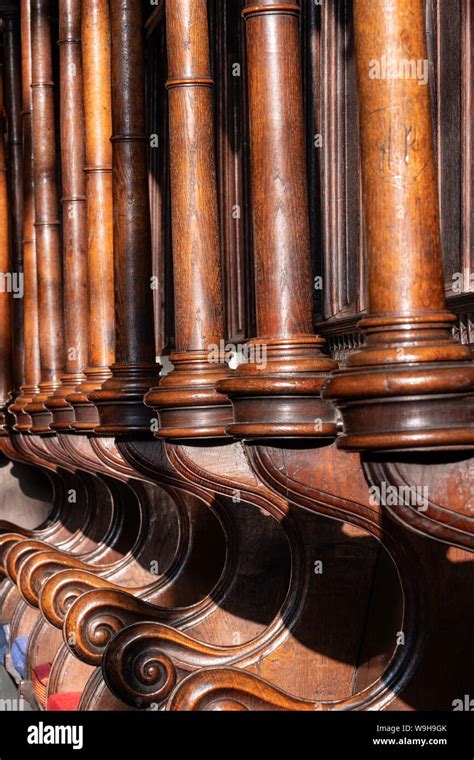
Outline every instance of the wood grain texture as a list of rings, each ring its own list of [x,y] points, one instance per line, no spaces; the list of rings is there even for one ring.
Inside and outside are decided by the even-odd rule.
[[[21,53],[23,170],[23,215],[22,238],[24,269],[24,361],[25,381],[20,394],[10,408],[16,419],[15,430],[26,431],[31,427],[32,421],[30,415],[24,412],[24,408],[39,392],[40,370],[37,266],[36,246],[34,184],[33,152],[32,143],[32,95],[31,84],[32,78],[31,33],[31,6],[29,0],[21,0]]]
[[[38,271],[38,308],[41,315],[40,346],[41,370],[40,394],[26,408],[33,420],[32,433],[49,433],[52,416],[43,404],[60,385],[65,363],[62,276],[61,235],[59,216],[57,178],[55,130],[54,93],[52,58],[52,38],[50,10],[47,0],[33,0],[31,6],[32,72],[33,146],[35,193],[35,222]]]
[[[85,371],[86,381],[81,384],[76,392],[68,395],[67,400],[73,406],[75,413],[74,430],[85,431],[94,429],[99,420],[97,411],[87,397],[88,392],[98,389],[110,375],[109,367],[113,362],[115,354],[115,328],[114,305],[112,167],[112,146],[110,142],[112,131],[111,80],[111,51],[109,6],[106,0],[82,0],[81,29],[84,101],[86,198],[87,214],[87,244],[89,304],[88,365]]]
[[[22,87],[20,59],[21,53],[20,18],[18,12],[3,14],[4,28],[4,45],[5,67],[4,72],[5,94],[5,107],[8,135],[7,143],[11,215],[12,275],[21,279],[24,271],[23,262],[23,168],[21,98]],[[24,298],[16,296],[12,301],[12,343],[14,386],[13,395],[17,396],[24,381],[24,330],[23,326],[24,314]]]
[[[428,81],[419,79],[423,73],[399,67],[427,64],[423,3],[366,2],[358,0],[355,5],[355,31],[358,87],[359,91],[362,168],[369,282],[369,314],[358,323],[365,337],[364,346],[349,355],[346,370],[334,374],[325,387],[322,395],[336,401],[343,415],[344,433],[337,441],[341,447],[353,449],[384,449],[462,446],[474,442],[472,419],[474,372],[470,349],[451,339],[450,332],[454,317],[446,311],[432,124]],[[386,59],[395,61],[399,68],[396,77],[383,72]]]
[[[155,362],[155,352],[151,282],[151,237],[145,124],[143,25],[142,4],[136,0],[113,0],[111,7],[112,68],[113,174],[113,222],[116,332],[116,354],[111,377],[100,389],[88,397],[98,406],[100,425],[96,431],[102,434],[113,434],[129,432],[149,433],[153,413],[143,403],[143,396],[156,381],[159,367]]]
[[[10,227],[7,172],[5,149],[5,129],[3,92],[4,72],[3,55],[0,64],[1,75],[0,80],[0,272],[4,275],[2,287],[0,293],[0,364],[1,368],[0,377],[0,428],[2,434],[7,434],[5,423],[5,416],[13,388],[12,341],[11,298],[7,285],[8,281],[7,277],[11,270]]]
[[[84,372],[88,357],[88,334],[87,245],[85,179],[84,171],[85,157],[85,135],[81,49],[81,3],[77,0],[60,0],[59,7],[60,84],[60,127],[62,182],[62,220],[65,350],[66,356],[65,373],[61,379],[61,385],[44,405],[53,413],[52,429],[57,431],[70,429],[75,415],[65,397],[85,379]]]
[[[325,373],[337,366],[321,353],[322,339],[314,335],[312,327],[312,279],[310,255],[309,218],[305,156],[302,80],[300,56],[299,25],[300,8],[296,3],[258,2],[246,2],[243,12],[246,22],[252,199],[257,309],[257,337],[248,343],[249,358],[237,368],[236,377],[219,383],[218,388],[233,400],[234,422],[226,428],[230,435],[248,438],[309,436],[334,437],[336,430],[334,410],[321,400],[319,392]],[[264,361],[257,361],[258,352],[266,357]]]
[[[206,3],[201,0],[171,0],[166,8],[169,115],[173,265],[175,300],[175,334],[176,350],[170,356],[174,369],[146,397],[146,403],[158,411],[160,424],[156,436],[169,438],[218,437],[225,435],[225,425],[230,419],[230,407],[226,398],[215,391],[215,383],[229,373],[220,345],[224,336],[224,327],[213,120],[212,78],[210,69],[209,38]],[[210,359],[215,346],[215,360]]]

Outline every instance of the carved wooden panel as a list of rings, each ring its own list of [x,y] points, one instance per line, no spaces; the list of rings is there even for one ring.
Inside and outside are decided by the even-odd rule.
[[[22,674],[41,709],[114,710],[448,710],[472,688],[473,669],[467,653],[473,638],[472,555],[474,548],[474,367],[468,346],[474,344],[474,301],[471,293],[473,20],[470,0],[338,0],[327,2],[260,0],[169,0],[150,5],[137,0],[22,0],[20,7],[0,1],[0,269],[25,267],[24,309],[13,310],[11,293],[0,292],[0,442],[3,488],[19,473],[36,468],[36,500],[49,482],[48,510],[24,525],[32,494],[19,504],[18,490],[0,524],[0,623],[10,625],[10,643],[25,648]],[[367,73],[374,55],[404,50],[421,65],[414,76],[374,82]],[[246,347],[239,367],[228,358]]]

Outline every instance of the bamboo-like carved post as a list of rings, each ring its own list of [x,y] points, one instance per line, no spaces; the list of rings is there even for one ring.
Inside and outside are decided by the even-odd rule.
[[[113,363],[115,342],[114,327],[113,219],[112,198],[112,147],[110,141],[112,130],[111,89],[111,54],[109,4],[106,0],[82,0],[82,55],[85,120],[85,164],[88,242],[89,334],[88,366],[85,371],[86,379],[75,391],[67,396],[67,401],[73,406],[75,414],[74,429],[81,431],[93,430],[99,421],[97,410],[88,397],[88,393],[98,389],[110,375],[109,366]]]
[[[41,316],[40,343],[41,371],[40,393],[26,408],[34,421],[30,432],[42,434],[51,432],[52,415],[43,404],[60,385],[64,367],[64,352],[61,242],[57,189],[54,102],[52,74],[51,26],[48,11],[48,0],[32,0],[31,7],[33,136],[33,147],[35,190],[35,219],[38,278],[39,312]]]
[[[240,365],[234,378],[220,382],[217,387],[232,399],[235,421],[227,429],[232,435],[248,438],[294,437],[298,436],[332,438],[336,432],[335,409],[321,398],[320,389],[329,371],[337,367],[336,363],[321,353],[323,339],[314,335],[312,325],[312,279],[310,259],[309,220],[305,158],[302,83],[298,23],[301,8],[295,2],[282,3],[275,0],[248,0],[243,11],[246,24],[250,129],[251,173],[256,279],[258,337],[250,341],[246,348],[246,362]]]
[[[7,168],[5,150],[5,129],[3,91],[3,76],[4,70],[3,61],[0,57],[0,273],[2,277],[2,286],[0,290],[0,435],[8,435],[5,426],[5,414],[13,388],[12,361],[12,331],[10,294],[7,285],[7,276],[11,269],[8,194]]]
[[[172,438],[217,437],[225,435],[225,426],[231,421],[231,409],[225,396],[216,392],[215,383],[229,374],[221,345],[224,332],[217,204],[212,107],[212,80],[210,74],[209,46],[206,3],[202,0],[168,0],[166,7],[167,41],[169,78],[167,84],[169,96],[172,233],[174,273],[176,330],[176,352],[170,356],[175,369],[146,396],[146,403],[159,412],[160,424],[156,436]]]
[[[144,57],[142,3],[138,0],[112,0],[110,6],[111,14],[112,64],[113,188],[114,213],[113,219],[116,334],[116,357],[112,369],[112,377],[103,384],[101,389],[89,394],[89,399],[96,404],[100,419],[96,433],[108,435],[150,432],[152,413],[143,403],[143,396],[155,382],[159,368],[155,360],[151,271],[151,240],[149,198],[146,150],[144,74]]]
[[[474,365],[470,360],[470,350],[454,341],[450,333],[454,317],[446,311],[444,291],[436,175],[428,80],[423,0],[355,0],[355,32],[362,157],[362,170],[369,279],[369,315],[358,324],[366,337],[364,345],[349,356],[346,370],[336,373],[324,389],[325,396],[336,401],[343,415],[344,433],[337,441],[342,448],[357,450],[415,448],[464,445],[474,443],[473,409]]]
[[[40,372],[38,301],[37,259],[36,254],[34,183],[32,136],[32,93],[31,8],[30,0],[21,0],[21,55],[22,77],[22,131],[23,153],[23,223],[22,234],[24,277],[24,329],[25,381],[20,394],[10,408],[16,419],[15,429],[20,432],[25,432],[31,428],[32,422],[30,415],[25,412],[25,408],[39,392]]]
[[[70,429],[75,415],[66,398],[67,394],[75,389],[85,379],[84,372],[88,358],[87,239],[84,162],[85,164],[85,137],[81,48],[81,0],[59,0],[60,89],[61,116],[60,121],[63,203],[63,218],[62,222],[63,240],[64,315],[66,360],[66,371],[60,386],[45,405],[53,414],[53,422],[51,428],[57,431]]]
[[[14,385],[13,394],[14,398],[20,394],[20,388],[24,381],[24,331],[23,327],[24,311],[23,253],[22,239],[23,233],[22,137],[21,114],[22,101],[21,94],[21,62],[20,51],[21,47],[19,13],[17,8],[3,13],[4,27],[5,71],[4,69],[6,118],[8,127],[8,141],[7,145],[8,155],[10,202],[11,214],[12,276],[12,345]]]

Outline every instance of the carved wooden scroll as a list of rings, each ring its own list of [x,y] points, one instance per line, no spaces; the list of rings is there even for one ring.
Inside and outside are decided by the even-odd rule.
[[[446,4],[424,12],[422,0],[355,0],[354,7],[358,97],[350,92],[356,82],[350,6],[342,0],[324,4],[268,1],[168,0],[153,8],[138,0],[21,0],[21,61],[18,16],[0,1],[2,68],[0,80],[0,271],[25,273],[24,320],[10,292],[0,292],[0,450],[10,458],[45,470],[53,486],[50,517],[31,531],[0,520],[0,622],[10,624],[11,642],[26,638],[25,679],[40,665],[52,667],[37,702],[47,709],[72,692],[78,710],[300,710],[304,711],[446,709],[472,687],[472,672],[462,654],[472,644],[474,617],[469,595],[474,537],[471,442],[473,369],[466,335],[451,337],[453,318],[446,310],[440,240],[462,240],[468,259],[471,132],[463,121],[462,200],[455,199],[452,226],[446,223],[447,192],[457,186],[447,149],[453,128],[439,99],[447,68],[436,60],[437,92],[433,101],[424,66],[446,48]],[[467,113],[473,88],[468,67],[472,21],[466,0],[459,7],[449,0],[457,49],[450,77],[465,91],[453,111]],[[363,234],[358,219],[363,204],[369,283],[365,313]],[[158,378],[157,354],[170,352],[172,370]],[[441,166],[442,226],[440,236],[435,158]],[[387,76],[388,58],[404,67],[410,76]],[[419,503],[405,503],[403,493],[425,488]],[[434,156],[431,104],[435,118],[438,155]],[[457,620],[456,646],[445,620]],[[330,358],[324,354],[322,334],[328,334]],[[455,254],[443,253],[451,274]],[[359,196],[359,141],[363,202]]]

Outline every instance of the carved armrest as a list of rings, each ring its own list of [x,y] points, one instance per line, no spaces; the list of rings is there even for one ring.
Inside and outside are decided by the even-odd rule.
[[[14,584],[18,584],[18,571],[21,564],[26,558],[38,553],[51,550],[50,544],[37,540],[28,540],[22,539],[13,542],[5,551],[3,562],[6,574]]]
[[[39,607],[46,620],[55,627],[62,629],[67,612],[73,603],[81,596],[87,592],[96,589],[121,589],[118,585],[89,571],[68,569],[60,571],[46,580],[41,588],[39,596]]]
[[[93,572],[98,572],[100,568],[92,566],[79,560],[69,555],[50,550],[37,553],[25,559],[18,568],[17,584],[20,592],[24,599],[31,605],[35,607],[39,607],[39,593],[46,579],[55,573],[62,569],[80,570]]]
[[[180,631],[160,623],[143,622],[133,624],[119,632],[112,638],[106,647],[102,661],[102,667],[105,681],[113,693],[125,703],[135,707],[145,708],[163,701],[170,693],[176,681],[176,668],[190,670],[244,660],[251,653],[254,646],[253,642],[236,646],[216,646],[199,641]]]
[[[314,701],[297,697],[286,692],[267,681],[248,671],[231,667],[203,668],[188,676],[175,688],[164,708],[169,711],[233,710],[310,711],[336,711],[380,709],[394,696],[382,679],[378,679],[360,692],[338,700]]]
[[[24,540],[24,536],[18,532],[11,532],[0,536],[0,573],[2,576],[6,576],[5,565],[5,561],[7,553],[10,549]]]
[[[65,616],[63,631],[68,647],[77,658],[91,665],[100,665],[107,645],[114,635],[126,627],[138,622],[153,621],[160,623],[176,624],[183,616],[183,610],[179,608],[167,608],[152,604],[134,596],[130,592],[112,588],[92,590],[81,595],[70,607]]]
[[[174,690],[166,705],[166,711],[262,711],[266,710],[277,711],[318,711],[331,709],[331,703],[311,701],[299,698],[287,693],[248,671],[229,667],[223,668],[203,669],[186,677]]]
[[[35,531],[23,528],[15,524],[5,520],[0,520],[0,534],[11,534],[13,533],[25,537],[32,537]]]

